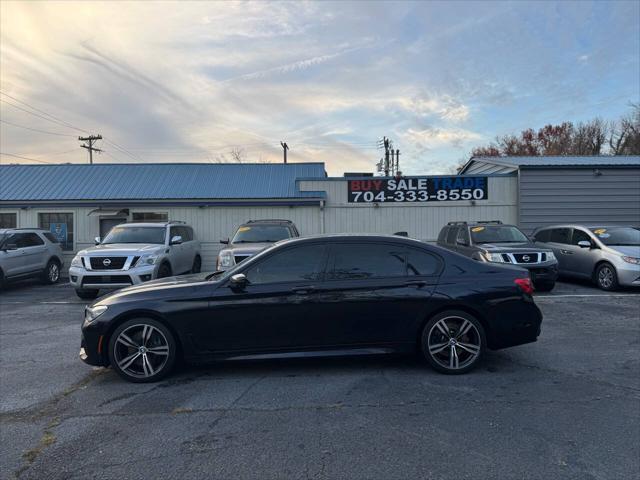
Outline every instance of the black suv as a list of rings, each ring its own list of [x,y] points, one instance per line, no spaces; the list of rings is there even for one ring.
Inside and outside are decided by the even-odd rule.
[[[500,221],[480,221],[478,222],[450,222],[440,231],[437,242],[441,246],[479,261],[516,265],[528,269],[537,291],[549,291],[553,289],[558,273],[558,263],[551,249],[537,247],[517,226],[504,224]]]

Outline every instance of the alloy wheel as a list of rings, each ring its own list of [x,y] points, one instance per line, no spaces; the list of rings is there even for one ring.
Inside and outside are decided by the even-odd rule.
[[[113,346],[114,359],[121,371],[132,377],[139,378],[148,378],[163,370],[169,358],[170,348],[166,337],[159,329],[149,324],[134,324],[120,332]]]
[[[58,280],[60,275],[60,271],[59,267],[57,263],[52,263],[49,265],[48,274],[48,278],[51,283],[56,283]]]
[[[612,287],[614,279],[614,274],[611,268],[607,266],[600,267],[598,274],[598,281],[601,287],[608,289]]]
[[[455,316],[451,316],[439,320],[432,327],[428,335],[428,351],[432,359],[441,366],[448,370],[460,370],[470,365],[480,356],[482,340],[479,331],[473,323],[467,319]]]

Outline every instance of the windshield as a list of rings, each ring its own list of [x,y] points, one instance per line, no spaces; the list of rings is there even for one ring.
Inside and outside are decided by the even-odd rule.
[[[127,243],[132,244],[136,243],[153,244],[165,244],[165,227],[113,227],[101,243],[102,244],[116,244]]]
[[[606,245],[629,246],[640,246],[640,229],[631,227],[597,227],[590,229],[602,243]]]
[[[529,240],[524,233],[522,233],[516,226],[493,226],[475,226],[470,229],[472,238],[474,243],[500,243],[523,242],[528,242]]]
[[[231,243],[251,243],[274,242],[281,240],[291,238],[290,232],[288,227],[279,225],[246,225],[239,227]]]

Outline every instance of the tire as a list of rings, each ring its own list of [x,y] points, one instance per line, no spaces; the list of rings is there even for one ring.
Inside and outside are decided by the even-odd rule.
[[[54,284],[58,282],[60,278],[60,265],[58,261],[52,259],[48,262],[46,267],[43,271],[41,277],[43,283],[48,284]]]
[[[421,337],[421,351],[428,362],[436,371],[447,374],[463,374],[475,368],[479,362],[486,348],[486,336],[482,324],[473,316],[463,311],[449,310],[438,314],[429,320],[424,327]]]
[[[200,273],[201,271],[201,260],[200,256],[196,256],[193,263],[191,273]]]
[[[172,274],[170,266],[166,263],[163,263],[159,268],[157,278],[165,278],[171,276]]]
[[[595,281],[599,288],[606,291],[614,291],[618,289],[619,285],[616,271],[614,266],[607,262],[604,262],[598,266],[595,272]]]
[[[540,282],[538,283],[534,283],[534,287],[537,291],[542,292],[548,292],[552,291],[555,286],[555,282]]]
[[[159,381],[171,372],[176,362],[177,350],[177,343],[170,331],[160,322],[150,318],[134,318],[125,322],[116,328],[109,341],[109,358],[112,368],[125,380],[136,383],[147,383]]]
[[[85,300],[89,300],[97,298],[99,291],[100,290],[90,289],[76,289],[75,291],[78,297]]]

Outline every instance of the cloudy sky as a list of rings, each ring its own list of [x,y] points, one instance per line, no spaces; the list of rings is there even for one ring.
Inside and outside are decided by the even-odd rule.
[[[239,147],[248,162],[282,161],[281,139],[290,144],[290,161],[326,161],[328,174],[339,175],[346,171],[371,171],[381,155],[375,142],[388,135],[400,150],[403,173],[448,173],[471,149],[500,135],[553,122],[585,120],[597,116],[611,120],[628,111],[628,103],[640,99],[640,2],[625,2],[335,2],[13,2],[0,2],[0,116],[2,163],[32,162],[9,154],[46,162],[87,162],[87,155],[76,138],[86,132],[104,135],[96,162],[219,161]]]

